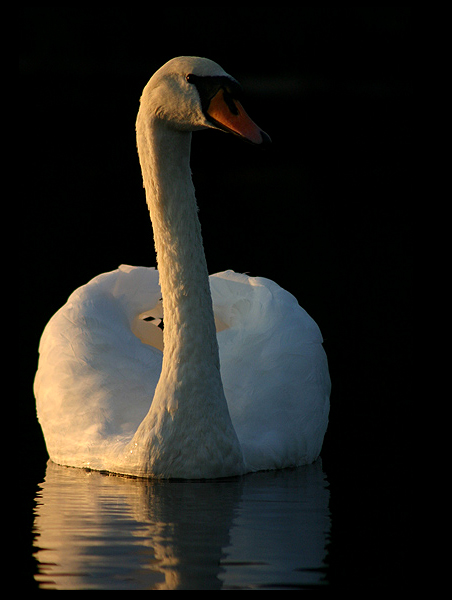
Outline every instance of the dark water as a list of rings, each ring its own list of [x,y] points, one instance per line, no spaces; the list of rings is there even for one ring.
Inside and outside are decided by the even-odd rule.
[[[325,569],[330,532],[329,490],[322,464],[318,463],[297,469],[253,474],[241,478],[217,481],[145,481],[56,466],[49,461],[44,481],[37,492],[34,527],[35,535],[34,549],[37,566],[36,580],[42,589],[283,589],[328,585]]]

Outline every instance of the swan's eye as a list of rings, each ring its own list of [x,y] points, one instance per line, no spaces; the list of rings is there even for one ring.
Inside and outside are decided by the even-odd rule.
[[[193,74],[190,73],[186,75],[186,81],[189,83],[194,83],[193,79]]]

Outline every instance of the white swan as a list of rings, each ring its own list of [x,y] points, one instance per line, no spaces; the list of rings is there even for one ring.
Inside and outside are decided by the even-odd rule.
[[[328,421],[330,382],[327,361],[319,328],[291,295],[270,280],[228,272],[208,276],[189,164],[192,131],[207,128],[227,130],[258,145],[269,138],[249,118],[236,98],[241,86],[210,59],[181,57],[170,60],[153,75],[143,92],[136,124],[138,151],[153,228],[159,269],[125,266],[99,276],[75,291],[47,325],[40,343],[40,357],[35,383],[37,412],[51,460],[60,464],[146,477],[212,478],[311,463],[319,456]],[[164,334],[149,318],[161,316],[161,296],[164,304]]]

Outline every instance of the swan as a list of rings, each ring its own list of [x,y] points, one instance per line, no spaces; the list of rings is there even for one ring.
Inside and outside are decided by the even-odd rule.
[[[250,119],[238,99],[242,86],[212,60],[196,57],[176,57],[157,70],[143,90],[136,123],[137,145],[147,202],[152,222],[158,269],[123,265],[111,272],[103,273],[76,290],[48,322],[40,339],[38,367],[34,384],[37,411],[50,459],[57,464],[141,477],[199,479],[235,476],[254,471],[282,468],[312,463],[319,456],[328,422],[330,387],[328,364],[319,327],[291,294],[265,277],[254,277],[229,271],[208,275],[190,166],[191,132],[208,128],[226,131],[256,145],[267,143],[270,138]],[[157,327],[164,313],[164,328]]]

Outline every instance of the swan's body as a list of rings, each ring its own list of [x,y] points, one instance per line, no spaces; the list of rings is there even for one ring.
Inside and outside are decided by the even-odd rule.
[[[319,328],[292,296],[271,281],[227,272],[208,277],[189,163],[191,131],[208,127],[228,130],[258,144],[268,137],[251,121],[234,97],[239,85],[211,60],[180,56],[163,66],[151,79],[143,93],[137,121],[137,143],[148,205],[153,225],[159,270],[129,267],[101,275],[74,292],[47,325],[40,344],[40,360],[35,385],[38,415],[51,459],[60,464],[142,476],[197,478],[232,476],[251,471],[305,464],[314,461],[320,452],[328,421],[330,380]],[[164,309],[163,356],[161,330],[139,317],[158,314],[162,296]]]

